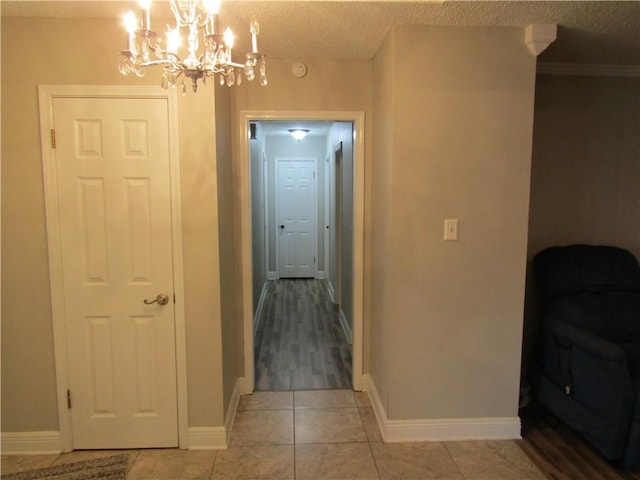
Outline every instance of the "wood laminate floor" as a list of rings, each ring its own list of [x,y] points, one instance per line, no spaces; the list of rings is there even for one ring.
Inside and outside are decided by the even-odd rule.
[[[521,412],[522,428],[522,440],[517,441],[520,446],[550,480],[640,480],[640,471],[632,471],[622,466],[609,463],[574,432],[560,422],[557,418],[540,406],[533,405]]]
[[[254,342],[255,368],[255,389],[264,391],[351,388],[352,365],[351,348],[340,325],[338,313],[330,298],[324,280],[310,279],[282,279],[268,282],[266,297]]]

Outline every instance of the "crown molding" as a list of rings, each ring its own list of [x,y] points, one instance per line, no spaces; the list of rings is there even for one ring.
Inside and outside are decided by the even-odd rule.
[[[537,56],[541,53],[552,43],[557,39],[557,24],[530,24],[525,29],[525,43],[533,55]]]
[[[604,64],[585,64],[563,63],[537,63],[537,75],[544,75],[575,76],[594,76],[613,77],[636,78],[640,78],[640,65],[626,65]]]

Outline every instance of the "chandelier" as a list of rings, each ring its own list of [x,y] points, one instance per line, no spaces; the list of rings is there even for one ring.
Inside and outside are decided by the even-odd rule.
[[[128,49],[120,52],[119,69],[124,76],[134,74],[140,77],[144,76],[146,67],[163,66],[162,88],[175,87],[181,79],[182,94],[186,93],[185,78],[190,80],[193,92],[197,91],[199,79],[205,84],[207,78],[218,78],[220,85],[241,85],[243,72],[248,81],[252,81],[258,73],[262,87],[267,85],[265,54],[258,51],[258,43],[259,25],[254,16],[250,21],[250,30],[252,41],[252,51],[246,54],[245,63],[237,63],[232,60],[232,50],[235,38],[229,27],[221,35],[218,24],[219,0],[168,0],[176,23],[173,28],[167,26],[166,41],[164,45],[158,33],[151,29],[150,20],[151,0],[140,0],[140,19],[131,11],[125,15],[124,22],[128,35]],[[181,57],[180,50],[182,41],[181,30],[184,26],[187,30],[186,58]],[[201,35],[204,41],[200,52]]]

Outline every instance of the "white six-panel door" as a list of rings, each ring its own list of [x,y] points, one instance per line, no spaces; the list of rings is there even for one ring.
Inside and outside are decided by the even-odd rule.
[[[167,101],[162,99],[55,98],[53,105],[56,145],[57,182],[72,425],[74,449],[169,447],[178,445],[175,333],[174,329],[170,178]],[[160,294],[168,295],[167,304],[151,303]]]
[[[316,261],[317,249],[317,207],[315,171],[316,159],[289,159],[277,158],[277,233],[279,276],[283,278],[315,278],[317,271]]]

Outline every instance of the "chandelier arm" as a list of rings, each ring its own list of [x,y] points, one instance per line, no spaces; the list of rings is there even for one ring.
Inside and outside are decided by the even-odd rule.
[[[198,28],[204,28],[210,23],[211,19],[215,17],[216,14],[215,14],[211,12],[207,12],[206,16],[205,14],[204,16],[204,20],[200,20],[203,16],[202,14],[197,15],[198,19],[197,26],[198,24]]]
[[[148,67],[161,65],[166,66],[171,66],[176,68],[176,70],[181,70],[181,66],[180,64],[170,60],[166,59],[161,59],[159,60],[152,60],[144,62],[139,63],[138,66],[144,67]]]
[[[177,4],[176,0],[170,0],[169,2],[171,10],[175,18],[177,27],[184,27],[188,26],[188,19],[183,18],[182,12],[180,8]]]

